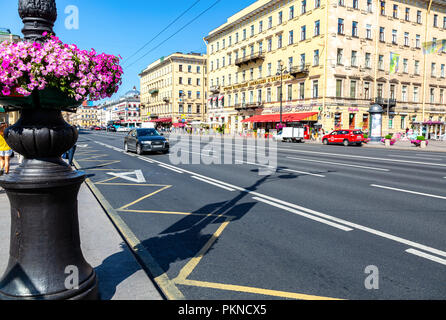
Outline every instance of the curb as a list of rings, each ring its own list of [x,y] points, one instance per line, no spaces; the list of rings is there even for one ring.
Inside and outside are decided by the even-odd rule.
[[[86,178],[85,183],[94,196],[128,247],[141,267],[146,273],[164,299],[171,300],[185,300],[184,296],[174,283],[166,274],[136,236],[122,219],[89,178]],[[82,170],[77,161],[73,159],[76,169]],[[153,276],[156,274],[158,275],[157,277]]]

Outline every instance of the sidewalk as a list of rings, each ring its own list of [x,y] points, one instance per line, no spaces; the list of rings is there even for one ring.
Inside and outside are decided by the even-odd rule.
[[[150,279],[138,263],[125,243],[88,187],[83,183],[78,197],[81,246],[85,258],[95,270],[99,279],[99,292],[102,300],[163,300],[161,296]],[[10,214],[10,206],[6,193],[0,187],[0,277],[2,276],[8,262],[9,256]],[[12,158],[11,171],[17,166],[17,158]]]

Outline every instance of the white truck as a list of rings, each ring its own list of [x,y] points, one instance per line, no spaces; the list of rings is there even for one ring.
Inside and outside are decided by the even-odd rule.
[[[303,127],[299,128],[295,127],[284,127],[282,130],[277,133],[274,137],[276,141],[289,142],[298,142],[300,143],[304,141],[304,134],[305,130]]]

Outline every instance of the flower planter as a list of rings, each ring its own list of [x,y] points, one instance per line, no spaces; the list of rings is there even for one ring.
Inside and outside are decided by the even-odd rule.
[[[420,146],[420,148],[426,148],[427,146],[427,145],[426,141],[421,141]]]
[[[391,143],[390,139],[385,139],[385,146],[386,148],[390,148],[391,144]]]

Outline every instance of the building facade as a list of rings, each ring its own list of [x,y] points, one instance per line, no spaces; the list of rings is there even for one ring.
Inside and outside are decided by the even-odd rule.
[[[140,92],[134,86],[133,90],[129,91],[118,99],[108,101],[98,106],[98,118],[102,126],[106,126],[110,121],[114,121],[114,122],[123,126],[128,126],[132,127],[137,126],[141,124],[141,113]]]
[[[225,125],[228,132],[239,132],[254,125],[249,119],[253,116],[279,114],[281,109],[290,121],[300,121],[310,125],[321,124],[326,131],[339,128],[368,130],[369,125],[369,107],[376,102],[383,107],[383,134],[399,132],[412,128],[444,133],[444,123],[446,119],[445,96],[445,83],[446,45],[440,50],[441,40],[446,38],[446,3],[441,1],[319,0],[259,0],[228,19],[226,23],[209,33],[207,37],[209,93],[208,111],[209,121]],[[433,41],[437,43],[437,48],[424,55],[423,44]],[[399,58],[397,68],[391,69],[391,56]],[[275,123],[262,123],[264,127],[275,128]],[[262,117],[256,117],[257,121],[261,121]]]
[[[141,89],[141,117],[143,122],[147,122],[151,121],[158,122],[168,125],[181,126],[187,123],[200,122],[204,120],[206,112],[206,57],[200,54],[190,53],[192,54],[174,53],[167,57],[164,57],[150,64],[145,70],[140,73]]]
[[[82,128],[89,129],[90,127],[100,125],[98,124],[97,113],[97,107],[95,106],[91,106],[85,105],[83,104],[77,108],[76,113],[71,115],[69,119],[69,123],[73,125],[78,126]]]

